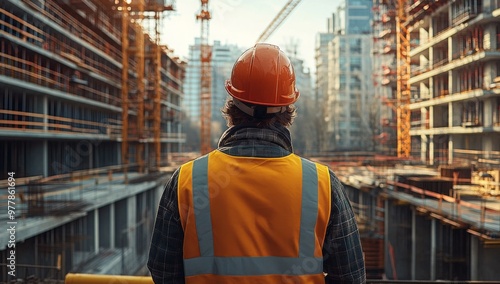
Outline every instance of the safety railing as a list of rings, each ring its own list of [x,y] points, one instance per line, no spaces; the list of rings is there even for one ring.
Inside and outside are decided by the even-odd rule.
[[[112,124],[108,122],[98,122],[86,120],[62,117],[37,113],[0,109],[0,129],[11,130],[35,130],[56,132],[63,133],[67,132],[74,133],[99,134],[110,135],[117,135],[121,133],[121,125],[117,124]]]
[[[454,197],[427,190],[403,183],[395,181],[387,180],[387,184],[393,186],[396,191],[402,191],[411,195],[416,199],[413,201],[423,201],[417,203],[432,212],[446,216],[452,220],[448,221],[458,226],[462,223],[468,223],[472,228],[489,231],[498,221],[498,226],[495,230],[496,232],[500,232],[500,211],[486,206],[486,203],[480,204],[476,204],[468,201],[462,200],[458,197]],[[486,224],[487,219],[493,225],[487,228]]]
[[[61,73],[52,70],[30,61],[3,53],[0,53],[0,75],[10,77],[35,84],[52,89],[62,91],[68,93],[77,95],[108,104],[116,106],[121,106],[121,97],[111,95],[103,92],[91,87],[80,84],[76,85],[72,83],[71,77]]]
[[[69,60],[74,62],[81,67],[104,76],[110,80],[116,81],[121,78],[121,70],[110,63],[106,64],[90,57],[85,54],[82,49],[73,47],[69,42],[69,39],[65,38],[60,39],[40,29],[7,11],[3,9],[0,9],[0,13],[11,19],[11,22],[0,19],[0,32],[10,36],[14,36],[41,47],[46,50],[56,53]],[[133,68],[135,66],[135,62],[131,60],[130,64]],[[101,49],[108,53],[109,49]]]
[[[78,37],[83,39],[100,50],[106,51],[106,53],[119,62],[121,62],[121,50],[114,47],[101,37],[96,34],[90,27],[86,27],[83,23],[71,17],[58,5],[54,1],[50,0],[45,1],[45,8],[41,8],[31,1],[29,0],[24,0],[22,1],[32,8],[32,9],[41,13],[52,21],[74,34]]]
[[[152,278],[148,276],[136,276],[114,275],[106,275],[88,274],[68,273],[65,278],[65,284],[87,284],[91,283],[96,284],[118,283],[137,284],[154,284]]]
[[[113,283],[134,284],[153,284],[154,282],[150,276],[135,276],[113,275],[80,274],[76,273],[70,273],[66,275],[65,284],[87,284],[91,283],[96,284],[109,284]],[[398,280],[376,279],[367,279],[366,284],[401,284],[405,283],[410,284],[431,284],[436,283],[445,284],[449,283],[458,284],[479,284],[498,283],[498,281],[475,281],[441,280],[437,281],[425,280]]]

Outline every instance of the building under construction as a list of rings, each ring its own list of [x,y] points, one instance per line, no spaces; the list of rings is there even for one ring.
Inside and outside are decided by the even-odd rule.
[[[369,220],[383,222],[384,226],[375,226],[383,236],[385,278],[394,279],[429,280],[500,280],[500,275],[492,263],[500,263],[500,91],[496,84],[499,75],[500,25],[500,2],[492,0],[434,1],[374,0],[373,11],[374,43],[374,59],[379,63],[373,78],[376,94],[385,106],[381,119],[383,132],[380,138],[390,145],[395,145],[398,159],[390,163],[386,157],[382,162],[375,157],[362,162],[366,167],[349,168],[346,183],[363,188],[379,199],[375,200],[359,194],[359,205],[370,204]]]
[[[97,275],[113,275],[109,280],[127,282],[118,276],[146,275],[145,266],[156,208],[165,182],[175,168],[185,140],[181,127],[181,105],[186,65],[161,43],[162,18],[176,7],[168,1],[74,0],[5,0],[0,2],[0,192],[1,223],[15,226],[15,277],[10,277],[11,231],[0,230],[0,281],[62,282],[76,273],[88,274],[91,279]],[[374,91],[382,106],[379,141],[383,153],[324,152],[310,158],[329,165],[341,179],[355,211],[361,233],[368,278],[400,280],[499,281],[500,255],[500,84],[500,2],[493,0],[405,0],[373,0],[373,37],[373,43]],[[328,70],[328,58],[318,53],[323,69]],[[14,197],[15,209],[7,215],[10,195]],[[9,177],[15,177],[15,191],[8,191]],[[202,11],[207,11],[207,0],[202,0]],[[326,45],[331,36],[320,37]]]
[[[65,274],[71,271],[111,274],[134,273],[143,267],[156,206],[165,176],[159,173],[160,167],[168,165],[175,153],[181,151],[185,138],[180,127],[182,90],[185,63],[174,56],[165,45],[160,45],[162,18],[174,8],[168,1],[136,1],[10,0],[0,2],[0,177],[3,181],[1,208],[7,213],[7,185],[8,173],[15,172],[16,188],[15,202],[17,278],[63,279]],[[8,255],[6,231],[2,229],[0,245],[1,264],[7,261]],[[8,275],[6,266],[2,264],[0,280]],[[9,216],[3,214],[1,218],[3,224]]]

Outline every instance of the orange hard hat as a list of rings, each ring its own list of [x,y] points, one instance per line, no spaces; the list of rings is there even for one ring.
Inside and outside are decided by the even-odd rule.
[[[300,95],[295,85],[295,75],[293,67],[287,56],[275,45],[264,43],[257,43],[255,46],[245,51],[237,60],[233,67],[230,80],[226,80],[225,87],[228,93],[234,98],[243,102],[257,105],[268,106],[286,106],[295,103]]]

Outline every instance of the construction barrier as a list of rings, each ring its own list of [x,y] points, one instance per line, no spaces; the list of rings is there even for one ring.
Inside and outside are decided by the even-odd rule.
[[[155,284],[150,276],[139,276],[117,275],[108,275],[86,274],[82,274],[68,273],[65,278],[65,284],[108,284],[113,283],[118,284],[116,283],[137,284]]]

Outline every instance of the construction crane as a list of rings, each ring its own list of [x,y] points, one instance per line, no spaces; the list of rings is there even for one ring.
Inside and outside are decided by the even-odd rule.
[[[301,1],[302,0],[289,0],[285,5],[275,17],[268,26],[262,33],[259,37],[256,42],[262,42],[268,39],[271,34],[275,31],[288,16],[293,10]]]
[[[144,172],[146,168],[147,152],[145,148],[149,142],[147,139],[149,130],[147,126],[152,125],[155,160],[155,166],[159,168],[161,161],[161,59],[162,46],[160,45],[162,20],[162,16],[165,11],[173,11],[173,5],[153,1],[140,0],[116,2],[121,5],[117,9],[121,11],[122,23],[122,88],[121,92],[122,104],[122,142],[121,155],[124,166],[124,172],[126,176],[130,160],[130,147],[132,143],[135,147],[135,159],[139,172]],[[149,40],[154,43],[152,50],[146,51],[145,45],[144,20],[153,21],[154,25],[154,32],[149,35]],[[136,79],[129,76],[129,64],[130,58],[134,58],[136,63]],[[146,90],[145,79],[154,87],[150,90]],[[145,72],[146,60],[148,61],[148,66],[154,70],[151,72]],[[130,111],[134,111],[137,115],[131,119]],[[145,78],[146,73],[155,74],[150,78]],[[151,109],[152,113],[146,115],[146,109]],[[129,32],[132,28],[134,33],[132,38]],[[134,133],[129,133],[131,128],[135,129]]]
[[[409,107],[410,103],[411,93],[409,82],[411,64],[411,60],[409,52],[410,48],[410,44],[409,33],[407,27],[407,17],[405,9],[406,0],[399,0],[397,4],[396,28],[397,38],[397,91],[396,95],[397,121],[397,156],[401,158],[409,158],[411,150],[410,121],[411,112]]]
[[[208,34],[209,36],[209,20],[211,19],[211,15],[208,9],[208,4],[209,0],[201,0],[201,7],[200,12],[196,15],[196,19],[201,21],[200,52],[200,107],[200,150],[201,154],[205,154],[211,151],[211,102],[212,104],[211,83],[212,78],[211,71],[211,65],[212,49],[209,43]],[[265,41],[276,29],[299,3],[302,0],[289,0],[280,11],[261,35],[257,41]]]
[[[208,0],[201,0],[201,11],[196,15],[196,19],[201,21],[200,52],[200,70],[201,74],[200,87],[200,135],[201,147],[200,151],[202,155],[210,152],[211,148],[211,79],[211,55],[212,51],[208,41],[209,29],[209,21],[211,18],[210,12],[208,10]]]

